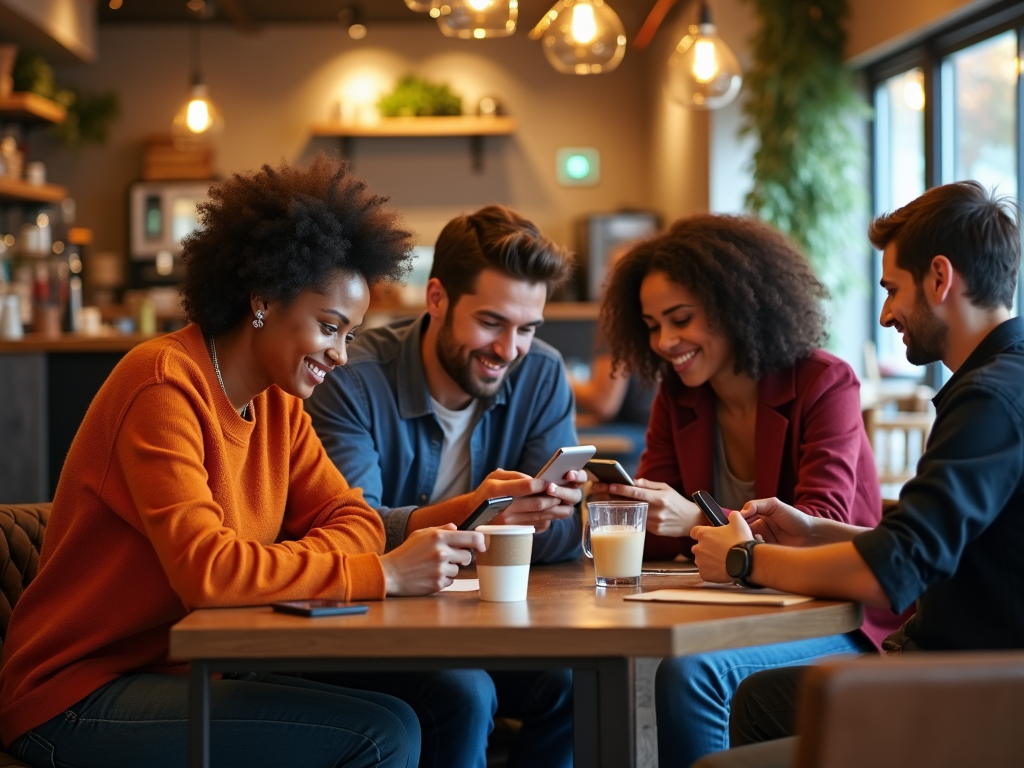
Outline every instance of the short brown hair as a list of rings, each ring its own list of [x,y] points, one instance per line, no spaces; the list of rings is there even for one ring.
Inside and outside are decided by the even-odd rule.
[[[956,271],[962,275],[967,289],[966,295],[974,305],[984,309],[1013,306],[1020,259],[1019,208],[1010,198],[989,195],[977,181],[962,181],[932,188],[905,206],[875,219],[869,227],[869,239],[879,251],[894,243],[896,247],[896,265],[913,275],[916,285],[920,286],[935,256],[942,255],[948,258]]]
[[[437,239],[430,277],[436,277],[444,287],[453,306],[462,295],[474,292],[479,274],[486,269],[493,269],[513,278],[531,283],[546,283],[548,296],[571,277],[574,263],[571,253],[542,235],[536,226],[510,208],[500,205],[490,205],[470,214],[457,217],[446,225]]]
[[[635,246],[613,269],[601,310],[600,329],[611,350],[614,365],[652,381],[660,374],[671,374],[671,366],[650,348],[650,332],[641,314],[640,287],[646,276],[659,272],[701,298],[711,330],[727,339],[735,353],[735,371],[759,380],[763,374],[787,368],[819,347],[827,338],[822,302],[828,294],[804,257],[787,238],[760,220],[752,217],[703,214],[678,220],[667,231]]]

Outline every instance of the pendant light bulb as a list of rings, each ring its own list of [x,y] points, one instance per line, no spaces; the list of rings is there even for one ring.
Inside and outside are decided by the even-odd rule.
[[[172,141],[177,148],[184,150],[196,149],[208,146],[219,134],[223,127],[223,119],[216,105],[209,97],[207,87],[197,76],[191,95],[178,111],[172,123]]]
[[[440,29],[446,36],[467,39],[478,39],[509,36],[516,30],[519,0],[448,0],[440,1],[428,11],[432,17],[436,18]]]
[[[545,15],[529,35],[530,39],[541,40],[542,49],[551,66],[559,72],[582,75],[606,73],[614,70],[625,56],[626,36],[621,20],[605,0],[559,0]]]
[[[742,83],[742,73],[736,56],[717,34],[717,29],[711,19],[710,10],[706,2],[701,5],[700,23],[690,27],[669,58],[665,91],[669,97],[684,106],[695,109],[712,110],[726,106],[738,96]]]

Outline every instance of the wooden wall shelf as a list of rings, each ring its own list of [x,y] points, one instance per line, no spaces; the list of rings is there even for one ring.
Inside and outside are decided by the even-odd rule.
[[[412,138],[435,137],[468,137],[470,141],[471,160],[474,171],[481,172],[483,165],[482,141],[484,136],[505,136],[514,134],[517,122],[512,118],[504,116],[483,117],[463,115],[464,116],[382,118],[374,124],[323,123],[314,125],[311,131],[315,137],[339,138],[342,143],[342,156],[351,157],[351,143],[353,138]]]
[[[313,126],[313,135],[320,137],[427,137],[511,135],[516,130],[516,122],[513,118],[501,116],[488,117],[463,116],[436,117],[382,118],[372,125],[333,123],[318,124]]]
[[[67,190],[64,186],[52,184],[32,185],[23,180],[0,176],[0,200],[10,200],[22,202],[57,203],[64,199],[67,195]]]
[[[7,121],[26,122],[46,122],[54,124],[63,123],[66,118],[66,111],[64,107],[57,103],[36,94],[28,92],[16,92],[0,99],[0,117]]]

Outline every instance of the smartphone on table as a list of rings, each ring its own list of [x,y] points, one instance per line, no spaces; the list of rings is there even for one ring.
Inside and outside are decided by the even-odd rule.
[[[712,524],[715,526],[723,526],[728,525],[728,517],[724,511],[708,492],[699,490],[692,494],[693,500]]]
[[[368,611],[368,606],[363,604],[352,604],[342,601],[319,599],[315,600],[289,601],[274,602],[270,605],[274,611],[308,617],[317,617],[343,615],[363,614]]]
[[[592,445],[585,445],[581,446],[572,446],[559,448],[541,470],[536,474],[536,478],[562,485],[566,475],[569,471],[582,470],[596,452],[596,447]]]
[[[585,469],[595,476],[599,482],[607,484],[614,483],[624,485],[635,486],[634,481],[618,461],[611,459],[591,459],[585,464]]]
[[[487,499],[470,514],[463,523],[458,526],[458,530],[463,531],[470,531],[489,522],[496,516],[507,508],[514,501],[514,497],[510,496],[502,496]]]

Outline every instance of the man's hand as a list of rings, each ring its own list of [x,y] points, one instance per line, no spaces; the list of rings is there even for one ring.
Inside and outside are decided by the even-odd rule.
[[[570,517],[582,496],[579,486],[587,477],[584,471],[571,471],[567,474],[563,485],[534,478],[519,472],[499,469],[490,473],[473,494],[473,509],[487,499],[499,496],[512,496],[516,499],[507,509],[493,519],[492,524],[521,525],[533,525],[539,534],[549,529],[551,521]]]
[[[432,594],[451,584],[458,573],[459,566],[468,565],[472,559],[472,550],[485,551],[484,539],[482,533],[457,531],[453,523],[440,527],[415,530],[400,546],[381,557],[385,578],[386,594],[398,596],[411,596]]]
[[[742,514],[734,510],[729,516],[729,524],[725,526],[695,526],[690,534],[696,541],[692,553],[702,579],[709,582],[729,583],[735,580],[726,573],[726,554],[731,547],[753,539],[753,534]]]
[[[766,542],[792,546],[806,546],[810,544],[815,524],[819,519],[783,503],[775,498],[748,501],[739,513],[747,522],[752,533]]]
[[[677,537],[689,536],[692,528],[707,522],[702,512],[692,501],[688,500],[667,484],[637,478],[635,486],[616,484],[592,483],[591,494],[603,494],[608,493],[614,496],[648,503],[646,531],[660,536]]]

